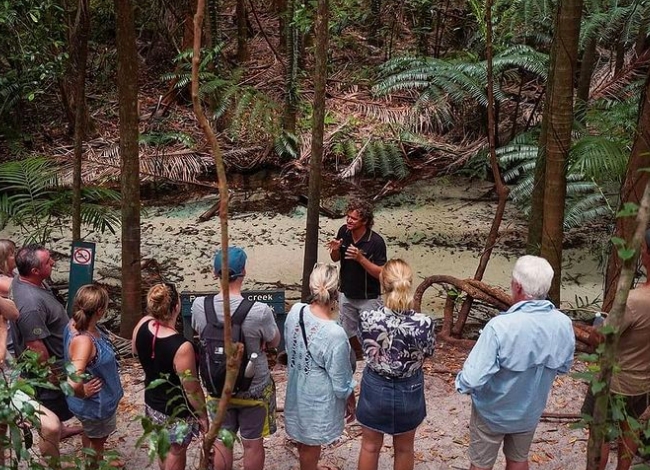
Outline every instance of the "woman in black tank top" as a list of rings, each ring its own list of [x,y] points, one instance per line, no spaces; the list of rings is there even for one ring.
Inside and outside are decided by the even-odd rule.
[[[163,470],[181,470],[185,468],[186,450],[193,437],[198,436],[198,431],[207,432],[208,424],[204,395],[197,376],[197,362],[193,344],[176,331],[175,326],[180,310],[179,296],[174,285],[166,283],[156,285],[151,288],[147,296],[147,315],[135,326],[132,343],[133,352],[137,355],[145,373],[145,414],[156,423],[167,426],[172,446],[166,460],[160,464]],[[150,384],[159,379],[165,379],[159,385],[149,388]]]

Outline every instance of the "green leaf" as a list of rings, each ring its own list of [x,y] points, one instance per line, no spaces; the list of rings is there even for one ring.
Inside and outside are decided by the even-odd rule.
[[[579,359],[585,362],[596,362],[600,359],[598,354],[582,354],[578,356],[578,360]]]
[[[637,215],[639,206],[637,204],[629,202],[625,202],[627,203],[624,203],[623,207],[618,213],[617,211],[616,217],[626,217],[635,216]]]
[[[605,388],[606,384],[605,382],[598,381],[591,383],[591,390],[594,395],[596,394]]]
[[[612,334],[615,332],[615,328],[610,324],[604,324],[599,330],[600,333],[604,335],[607,335]]]
[[[589,372],[576,372],[570,375],[575,379],[584,380],[589,382],[594,378],[594,374]]]
[[[616,246],[624,246],[626,245],[626,241],[622,238],[618,237],[611,237],[611,242]]]
[[[228,430],[221,428],[218,434],[218,438],[228,449],[232,449],[234,445],[235,438],[236,438],[235,434]]]
[[[629,260],[633,258],[636,252],[634,249],[630,248],[621,248],[617,250],[618,255],[621,260],[625,261]]]
[[[168,382],[168,380],[163,378],[159,378],[152,381],[146,388],[146,390],[151,390],[159,386]]]
[[[29,93],[27,97],[28,101],[32,102],[35,98],[35,94],[36,93],[33,92]]]
[[[22,444],[22,434],[19,427],[14,423],[10,423],[10,434],[12,447],[15,454],[16,460],[20,461],[22,453],[21,454]]]
[[[169,437],[169,433],[166,429],[162,429],[158,435],[157,444],[157,453],[160,459],[163,460],[165,459],[171,447],[170,439]]]
[[[66,381],[62,381],[59,385],[61,390],[65,395],[70,397],[74,396],[74,391],[70,384]]]

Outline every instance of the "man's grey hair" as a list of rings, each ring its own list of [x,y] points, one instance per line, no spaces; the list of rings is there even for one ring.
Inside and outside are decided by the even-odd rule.
[[[513,280],[521,286],[525,295],[533,299],[545,299],[550,288],[554,274],[553,269],[550,264],[546,259],[535,256],[527,255],[521,257],[517,260],[513,269],[512,276]]]
[[[16,267],[21,276],[30,276],[32,269],[40,269],[41,265],[41,261],[38,257],[37,252],[42,251],[49,251],[43,245],[37,244],[31,244],[25,246],[19,250],[15,256]]]

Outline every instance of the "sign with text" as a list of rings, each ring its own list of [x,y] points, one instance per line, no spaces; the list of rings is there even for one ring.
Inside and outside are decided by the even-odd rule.
[[[247,290],[242,292],[242,296],[249,300],[264,303],[271,307],[276,317],[276,321],[283,336],[284,322],[286,317],[285,302],[285,290]],[[191,308],[194,301],[197,297],[202,297],[219,293],[216,291],[204,291],[202,292],[180,292],[181,306],[181,314],[183,318],[183,323],[184,335],[188,340],[192,340],[193,331],[191,325]],[[278,349],[283,350],[283,341]]]
[[[69,316],[71,316],[75,296],[80,287],[93,283],[94,260],[95,254],[95,243],[87,242],[75,242],[72,244],[71,257],[69,279],[68,302],[67,309]]]

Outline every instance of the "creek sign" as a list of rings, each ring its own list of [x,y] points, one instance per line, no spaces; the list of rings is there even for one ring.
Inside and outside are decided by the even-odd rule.
[[[273,312],[282,337],[284,333],[284,325],[286,317],[285,300],[285,290],[280,289],[276,290],[250,290],[242,291],[242,296],[249,300],[264,303],[271,307]],[[185,338],[192,341],[194,333],[191,324],[191,306],[196,298],[219,293],[216,291],[193,292],[185,291],[180,293],[181,305],[181,313],[183,320],[183,330]],[[284,337],[279,345],[277,350],[284,351]]]

